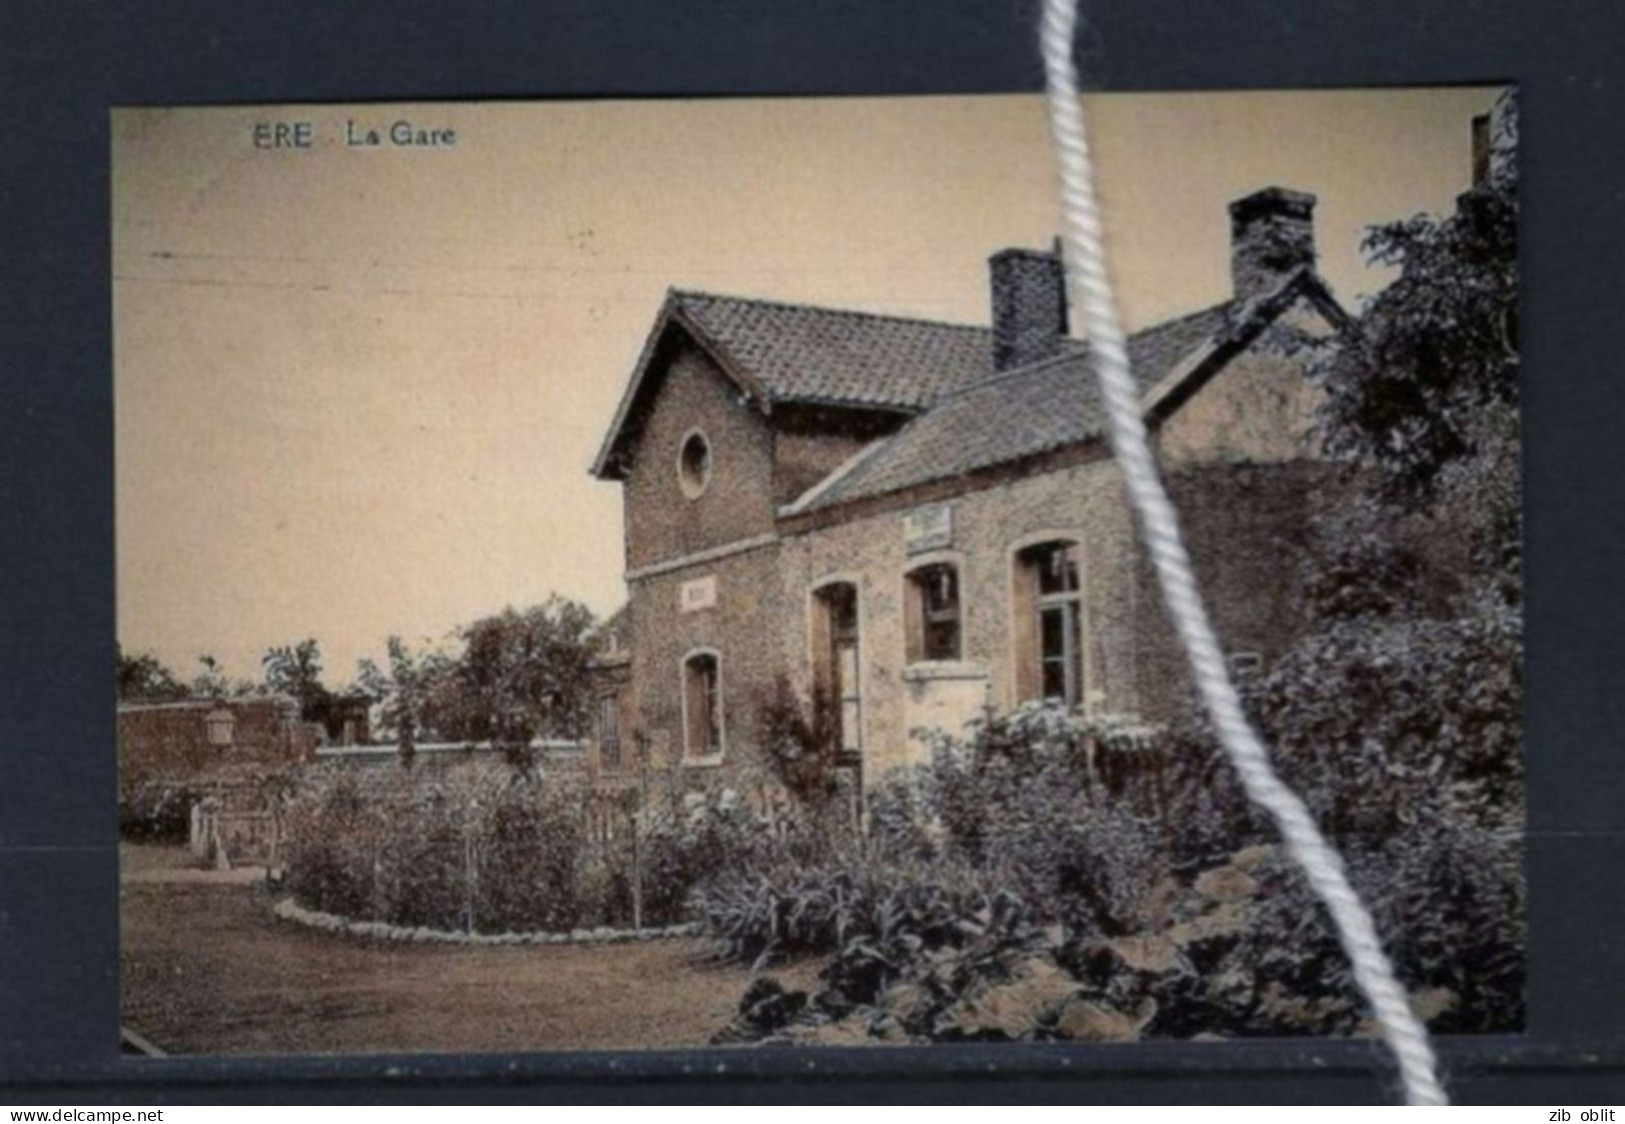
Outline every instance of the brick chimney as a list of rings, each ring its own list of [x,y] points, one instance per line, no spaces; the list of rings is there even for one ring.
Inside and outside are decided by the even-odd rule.
[[[996,253],[989,259],[995,370],[1004,371],[1056,355],[1068,330],[1065,277],[1058,240],[1050,252],[1013,248]]]
[[[1312,214],[1316,200],[1315,195],[1271,186],[1229,204],[1232,238],[1232,275],[1234,295],[1239,300],[1249,300],[1273,291],[1287,275],[1302,267],[1313,267],[1316,260]]]
[[[1474,116],[1471,120],[1472,171],[1472,185],[1476,188],[1486,183],[1489,177],[1491,165],[1491,150],[1492,118],[1489,113]]]

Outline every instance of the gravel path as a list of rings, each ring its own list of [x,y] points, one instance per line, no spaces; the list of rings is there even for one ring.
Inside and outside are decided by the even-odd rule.
[[[730,1019],[751,976],[742,968],[708,963],[705,944],[696,940],[666,940],[635,944],[493,947],[424,946],[362,941],[318,933],[276,920],[270,913],[272,898],[255,886],[203,880],[154,881],[134,868],[156,865],[139,860],[125,864],[130,877],[121,887],[122,1022],[169,1053],[260,1054],[645,1048],[701,1045]],[[814,981],[815,965],[800,965],[776,974],[789,986],[806,987]]]

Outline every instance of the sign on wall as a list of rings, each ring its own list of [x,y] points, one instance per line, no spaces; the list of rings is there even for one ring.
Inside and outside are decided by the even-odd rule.
[[[950,505],[940,504],[916,509],[907,513],[904,520],[905,542],[907,553],[912,554],[951,547],[953,538],[952,509]]]
[[[679,609],[684,613],[699,611],[715,607],[717,600],[717,584],[715,574],[683,582],[679,589]]]

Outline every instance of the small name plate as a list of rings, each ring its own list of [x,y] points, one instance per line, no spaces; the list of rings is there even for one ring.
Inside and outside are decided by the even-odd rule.
[[[942,504],[917,509],[906,514],[904,522],[906,553],[913,554],[942,549],[952,545],[953,537],[952,507]]]
[[[717,601],[717,583],[715,575],[707,576],[683,582],[679,589],[679,607],[681,612],[686,613],[704,610],[714,607]]]

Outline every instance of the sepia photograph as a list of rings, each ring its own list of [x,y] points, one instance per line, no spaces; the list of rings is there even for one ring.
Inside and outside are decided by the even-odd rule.
[[[1373,1036],[1376,1029],[1330,919],[1267,817],[1250,804],[1203,709],[1114,452],[1105,404],[1062,261],[1055,156],[1041,96],[1006,95],[116,108],[111,115],[121,1030],[126,1052],[159,1056],[853,1047]],[[1522,530],[1517,292],[1517,100],[1508,86],[1087,94],[1102,217],[1138,405],[1236,689],[1275,766],[1340,853],[1419,1019],[1438,1035],[1522,1032],[1525,964]]]

